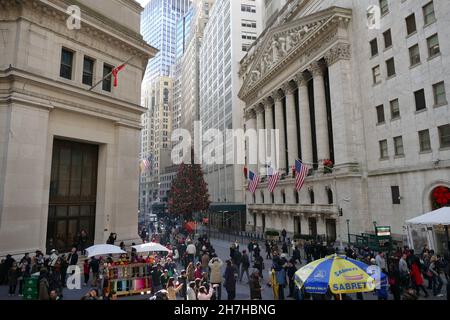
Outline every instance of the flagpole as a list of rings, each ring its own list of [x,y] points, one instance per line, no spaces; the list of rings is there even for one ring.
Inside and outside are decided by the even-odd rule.
[[[113,70],[105,76],[89,89],[88,91],[92,91],[95,88],[101,83],[105,80],[112,75],[113,71],[116,68],[113,68]],[[120,65],[125,65],[131,61],[135,56],[133,56],[131,57],[123,63]]]

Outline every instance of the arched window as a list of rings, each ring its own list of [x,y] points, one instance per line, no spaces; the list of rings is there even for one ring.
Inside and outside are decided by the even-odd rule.
[[[274,198],[274,193],[272,193],[270,194],[271,198],[271,203],[275,203]]]
[[[286,202],[286,195],[284,189],[282,192],[281,190],[282,199],[282,203],[285,204]]]
[[[261,191],[261,198],[263,205],[264,203],[264,193],[265,192]]]
[[[294,191],[295,200],[296,204],[299,204],[300,200],[299,202],[299,192],[298,191]]]
[[[309,189],[310,203],[312,204],[316,203],[315,202],[314,192],[312,188]]]
[[[443,207],[450,206],[450,188],[449,188],[445,186],[439,186],[435,188],[434,188],[432,192],[431,193],[431,202],[433,210],[435,210]]]
[[[334,202],[333,197],[333,193],[330,187],[326,187],[327,196],[328,200],[328,204],[333,204]]]
[[[256,203],[256,198],[255,194],[252,195],[253,201],[253,203]]]

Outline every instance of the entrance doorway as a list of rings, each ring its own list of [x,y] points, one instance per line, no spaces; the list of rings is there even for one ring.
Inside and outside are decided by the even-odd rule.
[[[301,234],[301,217],[294,217],[294,230],[295,234]]]
[[[309,230],[309,234],[315,238],[317,237],[317,220],[314,218],[308,218]]]
[[[336,240],[336,220],[332,219],[327,219],[326,222],[326,230],[327,242],[335,242]]]
[[[79,243],[79,235],[82,230],[86,231],[87,237],[86,246],[93,244],[95,229],[95,220],[97,189],[98,155],[98,146],[70,141],[55,139],[53,147],[51,175],[47,233],[47,250],[56,249],[61,252],[66,252]]]

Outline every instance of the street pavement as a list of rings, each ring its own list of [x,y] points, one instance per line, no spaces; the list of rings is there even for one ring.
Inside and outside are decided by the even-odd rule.
[[[218,256],[224,261],[230,258],[229,253],[230,243],[226,241],[217,239],[211,239],[211,242]],[[262,296],[263,300],[273,300],[273,295],[272,288],[267,285],[269,274],[269,270],[273,261],[264,259],[265,268],[263,276],[264,278],[262,288],[263,286]],[[236,300],[250,300],[250,291],[246,275],[244,275],[242,283],[238,282],[236,285]],[[63,300],[78,300],[89,291],[90,287],[83,287],[78,290],[70,290],[66,288],[63,291]],[[23,298],[18,296],[8,297],[8,286],[0,286],[0,300],[20,300]],[[149,298],[149,295],[136,295],[134,296],[124,297],[118,298],[121,300],[144,300]],[[442,292],[444,296],[439,298],[431,295],[427,300],[445,300],[445,279],[444,280],[444,284]],[[363,294],[365,300],[377,300],[376,294],[372,293]],[[247,250],[247,246],[248,242],[240,243],[240,251]],[[264,244],[260,242],[261,254],[265,259],[265,251]],[[222,288],[222,300],[227,299],[227,294],[225,288]],[[285,296],[288,296],[288,290],[286,287]],[[350,295],[355,300],[357,295]],[[391,300],[394,298],[390,294],[389,299]],[[422,296],[419,300],[426,300]],[[254,270],[251,267],[250,273]],[[225,266],[222,271],[225,272]]]

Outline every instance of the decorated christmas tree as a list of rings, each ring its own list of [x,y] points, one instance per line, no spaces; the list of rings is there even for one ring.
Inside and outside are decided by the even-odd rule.
[[[182,163],[179,167],[176,178],[173,180],[168,203],[169,205],[169,211],[171,214],[175,214],[183,216],[185,220],[191,221],[193,212],[203,211],[208,209],[210,204],[208,191],[207,188],[200,165],[196,164],[186,164]]]

